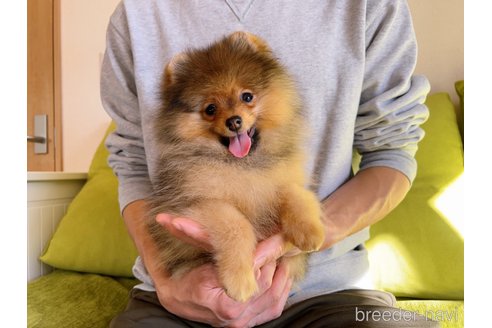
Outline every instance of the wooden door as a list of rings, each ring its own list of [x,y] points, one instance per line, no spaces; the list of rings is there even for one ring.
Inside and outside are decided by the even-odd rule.
[[[62,171],[61,148],[60,82],[59,75],[59,35],[58,31],[59,15],[59,0],[28,0],[27,13],[27,128],[28,135],[27,150],[27,171]],[[34,126],[35,116],[46,115],[46,153],[35,153],[35,142],[29,139],[35,136]]]

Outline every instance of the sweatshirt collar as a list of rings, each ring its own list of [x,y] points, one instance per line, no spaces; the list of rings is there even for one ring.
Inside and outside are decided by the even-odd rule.
[[[240,21],[244,20],[249,10],[253,4],[254,0],[225,0],[227,4],[233,12],[234,14],[238,19]]]

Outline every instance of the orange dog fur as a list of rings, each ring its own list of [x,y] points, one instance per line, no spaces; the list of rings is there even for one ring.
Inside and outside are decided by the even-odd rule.
[[[212,262],[217,266],[219,278],[229,296],[238,301],[245,301],[254,295],[258,288],[253,269],[253,255],[257,242],[279,232],[283,234],[286,240],[305,252],[295,256],[282,258],[289,266],[290,275],[297,281],[303,277],[305,272],[307,252],[318,250],[324,241],[324,229],[320,216],[320,205],[316,195],[306,188],[307,180],[304,171],[304,155],[301,148],[303,127],[300,102],[293,82],[286,70],[278,61],[265,41],[254,35],[244,32],[236,32],[203,49],[190,50],[174,57],[165,68],[162,91],[163,105],[155,120],[154,132],[161,151],[157,177],[154,183],[154,193],[149,199],[148,227],[161,252],[160,260],[164,268],[172,275],[179,275],[201,264]],[[180,241],[155,222],[155,216],[159,213],[191,218],[203,225],[210,236],[215,252],[211,254]]]

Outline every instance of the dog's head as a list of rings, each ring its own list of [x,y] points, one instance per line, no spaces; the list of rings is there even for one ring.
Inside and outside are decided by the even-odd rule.
[[[283,127],[294,118],[297,99],[292,82],[285,70],[276,59],[266,42],[254,35],[244,32],[236,32],[203,49],[192,50],[176,55],[165,68],[163,87],[163,97],[165,105],[162,113],[163,119],[169,119],[168,114],[173,116],[176,137],[183,141],[197,142],[208,148],[218,148],[235,157],[242,158],[254,151],[258,145],[260,138],[264,139],[268,132]]]

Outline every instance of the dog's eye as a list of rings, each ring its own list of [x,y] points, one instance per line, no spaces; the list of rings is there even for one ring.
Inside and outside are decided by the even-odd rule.
[[[211,116],[215,115],[216,109],[217,109],[216,105],[212,104],[209,104],[205,109],[205,114],[209,116]]]
[[[242,101],[247,102],[245,103],[250,103],[253,99],[254,97],[252,93],[248,92],[243,92],[245,93],[242,93],[241,97]]]

